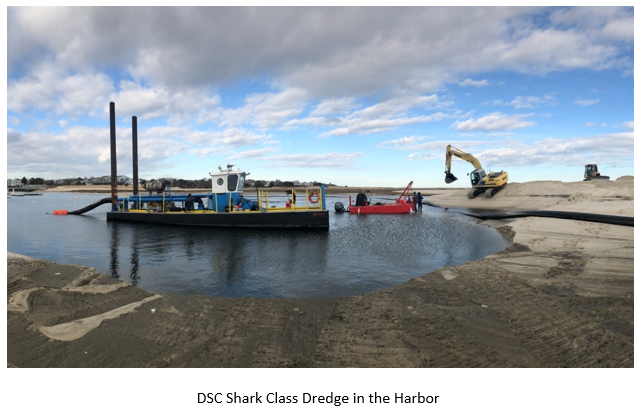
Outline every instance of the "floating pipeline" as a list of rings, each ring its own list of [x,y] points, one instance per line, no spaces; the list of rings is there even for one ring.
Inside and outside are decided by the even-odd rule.
[[[486,220],[506,219],[510,218],[537,217],[568,219],[617,225],[630,226],[634,227],[634,217],[609,215],[589,213],[558,211],[527,211],[496,214],[480,214],[457,211],[458,213],[479,219]],[[429,202],[423,203],[433,207],[445,209],[445,208]]]
[[[111,197],[107,197],[100,200],[94,203],[80,209],[72,211],[62,210],[56,210],[52,213],[55,215],[82,215],[82,214],[92,210],[101,205],[111,203]]]

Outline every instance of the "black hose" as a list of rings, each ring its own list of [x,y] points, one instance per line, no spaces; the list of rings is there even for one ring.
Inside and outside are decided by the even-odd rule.
[[[497,214],[479,214],[456,211],[461,214],[480,219],[486,220],[531,217],[540,217],[553,218],[568,219],[618,225],[629,226],[634,226],[634,217],[608,215],[588,213],[557,211],[542,211],[535,210],[531,211],[526,211]],[[424,203],[434,207],[444,208],[440,206],[428,202]]]
[[[93,209],[103,204],[111,203],[111,197],[107,197],[100,200],[92,204],[80,209],[72,211],[67,212],[68,215],[80,215]]]

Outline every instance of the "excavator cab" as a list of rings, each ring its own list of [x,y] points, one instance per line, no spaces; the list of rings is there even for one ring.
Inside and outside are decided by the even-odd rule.
[[[470,173],[470,177],[472,186],[476,186],[481,184],[486,174],[484,170],[474,170],[474,171]]]

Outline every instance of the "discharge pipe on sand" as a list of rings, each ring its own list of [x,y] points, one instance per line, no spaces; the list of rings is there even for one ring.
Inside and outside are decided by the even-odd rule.
[[[634,226],[634,217],[609,215],[588,213],[557,211],[541,211],[536,210],[532,211],[527,211],[498,214],[479,214],[456,211],[461,214],[483,220],[502,219],[529,217],[542,217],[551,218],[568,219],[601,223],[628,226]],[[429,202],[425,202],[426,205],[439,208],[448,209]]]

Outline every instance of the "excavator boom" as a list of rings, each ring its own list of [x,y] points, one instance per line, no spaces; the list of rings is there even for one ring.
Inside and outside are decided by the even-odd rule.
[[[450,145],[447,145],[446,152],[445,180],[448,185],[458,179],[451,173],[451,165],[452,157],[455,156],[459,158],[472,164],[475,169],[482,169],[482,166],[478,160],[472,155]]]

